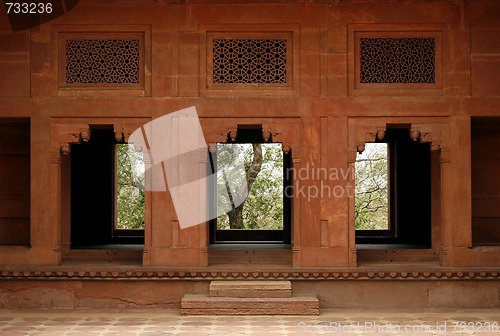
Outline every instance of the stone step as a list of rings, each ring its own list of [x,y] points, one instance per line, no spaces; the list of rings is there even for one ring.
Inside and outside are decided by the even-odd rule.
[[[287,298],[291,297],[291,281],[211,281],[210,286],[210,296],[215,297],[225,297],[248,298]]]
[[[245,298],[223,297],[214,297],[204,294],[186,294],[181,301],[181,313],[184,315],[319,315],[319,301],[317,297],[307,296],[302,296],[283,298]]]

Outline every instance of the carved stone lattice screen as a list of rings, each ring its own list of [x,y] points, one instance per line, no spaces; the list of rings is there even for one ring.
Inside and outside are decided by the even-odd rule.
[[[398,84],[432,84],[436,83],[436,39],[431,37],[425,37],[423,38],[360,38],[359,47],[359,58],[360,66],[359,70],[360,78],[360,83],[379,84],[385,83]]]
[[[213,39],[213,70],[212,83],[217,84],[287,84],[287,39]]]
[[[93,84],[100,85],[129,84],[127,85],[140,84],[141,80],[141,41],[138,39],[67,39],[65,42],[65,84],[73,86]]]

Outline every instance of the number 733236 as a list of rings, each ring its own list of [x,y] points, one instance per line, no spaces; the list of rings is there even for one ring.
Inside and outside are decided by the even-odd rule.
[[[6,2],[7,14],[45,14],[45,13],[49,14],[53,12],[53,7],[51,2],[43,3],[45,2]]]

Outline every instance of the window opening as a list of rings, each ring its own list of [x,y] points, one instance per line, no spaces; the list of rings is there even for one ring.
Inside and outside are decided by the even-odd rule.
[[[290,206],[291,188],[289,179],[286,175],[286,170],[290,165],[290,154],[284,154],[281,143],[264,142],[261,128],[253,129],[238,128],[236,143],[218,143],[216,153],[211,155],[211,160],[217,172],[217,183],[215,187],[217,207],[222,207],[233,202],[230,193],[216,192],[222,188],[226,188],[223,166],[238,162],[243,163],[245,170],[244,176],[232,177],[247,185],[248,196],[243,203],[237,206],[230,212],[222,215],[212,221],[213,230],[211,239],[211,243],[232,242],[257,242],[290,243]]]
[[[390,230],[389,211],[389,184],[388,147],[388,143],[367,143],[365,146],[365,151],[357,155],[355,166],[356,181],[355,190],[355,226],[357,230]]]
[[[361,37],[360,42],[360,83],[373,83],[418,84],[432,84],[436,82],[436,39],[431,37],[419,38],[375,38]]]
[[[213,78],[212,80],[214,84],[286,84],[287,78],[287,39],[213,39]]]
[[[66,58],[65,59],[65,80],[66,84],[80,85],[85,84],[140,84],[140,45],[141,41],[138,39],[67,39],[65,43]]]
[[[117,166],[128,161],[120,159],[119,151],[129,151],[131,146],[117,144],[112,126],[107,127],[102,126],[92,128],[90,140],[86,143],[72,145],[71,154],[71,244],[72,248],[82,248],[90,246],[114,244],[144,244],[144,230],[140,228],[122,230],[117,224],[118,212],[124,209],[117,210],[118,198],[125,189],[119,187],[120,178],[116,175],[124,173],[122,169],[117,169]],[[132,213],[128,212],[123,216],[130,222],[139,225],[145,220],[140,218],[140,211],[144,218],[143,201],[140,196],[132,199],[143,207],[135,211],[137,218],[133,218]],[[139,193],[137,189],[131,189],[131,193]],[[129,203],[127,206],[134,207]]]
[[[0,118],[0,228],[0,245],[13,245],[30,246],[30,241],[30,156],[31,141],[30,138],[30,122],[29,118]]]
[[[497,174],[500,170],[500,118],[496,117],[475,117],[471,119],[471,173],[472,195],[472,242],[473,246],[500,246],[500,179]]]
[[[281,144],[264,144],[258,143],[232,144],[218,143],[217,148],[217,162],[219,167],[223,164],[229,164],[235,160],[242,161],[247,173],[240,183],[247,183],[248,196],[244,202],[229,213],[218,217],[217,222],[217,229],[283,229],[283,153]],[[230,201],[225,193],[218,193],[218,206],[227,205]],[[218,188],[225,188],[223,169],[217,172]],[[228,153],[239,153],[237,158],[231,157]]]
[[[116,144],[115,147],[116,182],[115,187],[115,208],[116,212],[115,219],[115,235],[125,234],[124,230],[144,230],[145,198],[144,178],[145,170],[142,152],[135,151],[135,146],[131,144]]]
[[[59,33],[59,85],[61,89],[111,89],[144,89],[145,81],[145,41],[146,37],[144,32],[92,32],[69,32]]]
[[[413,141],[410,137],[409,126],[391,125],[387,129],[383,142],[370,144],[366,144],[366,154],[358,156],[356,164],[356,207],[355,211],[356,221],[356,244],[398,244],[410,246],[417,248],[430,248],[431,242],[431,159],[430,144]],[[379,190],[371,195],[362,194],[372,186],[374,190],[384,185],[384,171],[387,177],[386,191]],[[378,218],[369,218],[375,214],[367,212],[366,205],[379,210]],[[372,161],[361,161],[366,157],[372,157]],[[382,213],[387,213],[387,219],[383,219]],[[383,155],[385,149],[387,154]]]

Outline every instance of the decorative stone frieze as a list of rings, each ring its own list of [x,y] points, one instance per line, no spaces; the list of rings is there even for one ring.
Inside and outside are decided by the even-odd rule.
[[[344,269],[335,271],[314,269],[297,271],[293,269],[276,271],[276,270],[263,271],[253,270],[240,271],[218,270],[197,270],[193,269],[179,270],[164,270],[119,268],[107,270],[85,270],[80,267],[73,268],[58,268],[39,270],[31,270],[13,269],[0,271],[0,279],[53,280],[123,280],[137,281],[158,280],[205,280],[209,281],[216,280],[308,280],[418,280],[500,280],[500,272],[486,268],[482,270],[474,269],[451,269],[445,268],[437,270],[408,270],[400,271],[388,270]]]
[[[365,149],[365,144],[383,140],[385,136],[387,125],[396,124],[410,124],[409,135],[414,141],[418,141],[422,143],[430,143],[432,152],[442,150],[449,151],[448,139],[446,135],[448,133],[446,129],[449,126],[437,119],[435,123],[427,122],[420,122],[413,120],[389,119],[385,124],[381,124],[379,120],[374,118],[367,118],[365,119],[353,119],[350,125],[349,136],[349,148],[355,148],[356,153],[362,153]],[[351,155],[348,161],[354,162],[356,157]]]

